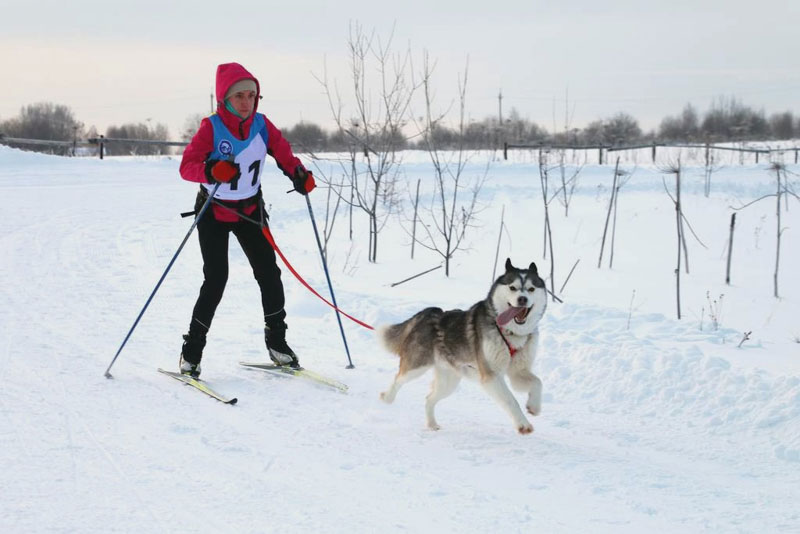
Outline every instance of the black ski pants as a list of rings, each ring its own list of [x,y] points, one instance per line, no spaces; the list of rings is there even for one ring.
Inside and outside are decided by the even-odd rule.
[[[199,220],[197,227],[203,263],[204,280],[193,311],[190,332],[205,334],[210,327],[217,307],[221,301],[229,274],[228,259],[228,242],[231,233],[236,237],[252,268],[254,276],[259,286],[266,325],[273,329],[285,329],[284,291],[274,251],[262,233],[260,226],[241,219],[234,223],[217,221],[214,216],[212,210],[208,209]],[[258,218],[258,208],[252,216]]]

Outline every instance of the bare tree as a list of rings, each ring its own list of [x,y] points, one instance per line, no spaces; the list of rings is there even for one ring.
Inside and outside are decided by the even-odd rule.
[[[613,203],[612,229],[609,259],[609,268],[613,268],[613,261],[615,248],[616,234],[616,227],[619,193],[622,187],[629,181],[632,176],[634,171],[628,171],[619,169],[616,170],[617,178],[615,181],[612,205]]]
[[[711,182],[712,174],[722,168],[722,165],[717,162],[715,152],[710,147],[707,142],[705,147],[704,168],[704,196],[709,198],[711,189]]]
[[[677,164],[662,170],[675,176],[675,197],[670,194],[664,181],[665,189],[675,205],[677,237],[678,244],[677,249],[677,265],[675,270],[676,282],[676,294],[677,318],[681,320],[680,283],[681,251],[686,249],[683,226],[682,210],[680,192],[681,194],[681,166],[679,159]],[[686,263],[687,272],[688,274],[688,259]]]
[[[421,121],[415,121],[434,168],[434,193],[431,197],[431,204],[421,226],[425,235],[423,239],[412,237],[422,246],[437,253],[443,258],[445,265],[445,275],[449,277],[451,260],[455,252],[461,248],[468,228],[472,226],[477,212],[477,197],[488,173],[488,164],[482,178],[470,181],[465,178],[465,170],[469,160],[465,148],[466,112],[466,92],[468,73],[468,63],[462,80],[459,76],[458,87],[459,103],[458,143],[455,150],[444,151],[440,145],[435,134],[437,126],[446,114],[435,114],[432,80],[434,65],[431,64],[429,55],[426,51],[423,56],[423,69],[421,75],[421,85],[424,95],[425,114]],[[470,186],[470,193],[465,200],[459,195]]]
[[[577,178],[583,168],[582,164],[573,166],[572,170],[568,171],[566,161],[567,147],[557,148],[558,160],[557,166],[561,181],[561,196],[558,197],[560,203],[565,207],[565,216],[568,217],[569,213],[569,206],[578,182]],[[578,131],[571,129],[572,118],[575,110],[574,106],[570,108],[568,88],[565,92],[565,105],[563,139],[562,144],[567,145],[570,141],[570,133]],[[555,105],[553,110],[554,118],[554,131],[555,129]],[[574,137],[572,140],[574,145]]]
[[[548,248],[550,253],[550,267],[551,297],[555,300],[554,259],[554,255],[552,235],[552,231],[549,214],[549,203],[560,193],[557,191],[548,198],[549,192],[549,170],[547,158],[548,151],[540,149],[539,154],[539,170],[543,204],[544,204],[544,256],[546,259]]]
[[[119,126],[109,126],[106,131],[106,137],[120,139],[142,140],[167,141],[169,136],[166,125],[159,123],[153,126],[147,123],[129,123]],[[151,144],[123,143],[114,143],[108,145],[107,151],[109,155],[154,155],[169,154],[170,148],[166,146]]]
[[[582,170],[583,165],[574,166],[570,171],[567,170],[566,159],[566,149],[563,148],[558,151],[559,158],[558,167],[561,180],[561,189],[562,195],[558,197],[565,210],[565,216],[569,215],[569,206],[578,182],[577,178]]]
[[[619,168],[620,157],[618,156],[615,164],[614,175],[612,182],[611,194],[601,243],[601,248],[598,260],[598,269],[601,265],[608,231],[609,221],[612,225],[612,228],[609,261],[609,268],[613,267],[613,259],[616,231],[617,212],[619,192],[631,177],[633,173]]]
[[[413,205],[414,207],[412,223],[412,230],[411,235],[412,239],[411,248],[411,258],[413,261],[414,257],[416,238],[416,227],[418,219],[419,194],[421,179],[417,180],[415,195]]]
[[[584,142],[609,144],[613,145],[625,143],[631,143],[639,140],[642,136],[642,132],[637,120],[624,112],[620,112],[607,119],[596,120],[590,123],[580,132]]]
[[[707,248],[702,242],[694,231],[683,213],[683,208],[681,202],[681,177],[682,169],[680,159],[676,161],[678,162],[661,169],[665,174],[675,174],[675,192],[674,196],[670,191],[664,179],[664,186],[665,190],[675,206],[676,214],[676,227],[678,244],[677,263],[675,271],[676,278],[677,316],[681,320],[680,289],[680,271],[682,256],[682,251],[686,273],[689,274],[688,253],[688,248],[686,240],[686,232],[684,222],[692,234],[701,246]]]
[[[500,226],[496,248],[495,259],[494,261],[493,272],[491,280],[493,282],[496,278],[496,269],[498,260],[501,241],[505,224],[504,219],[505,205],[503,205],[501,213],[501,217]]]
[[[551,287],[549,292],[553,301],[562,302],[555,294],[555,281],[554,277],[555,269],[554,251],[552,235],[552,229],[549,206],[554,199],[558,198],[562,191],[564,184],[560,186],[554,191],[550,191],[550,173],[555,167],[549,166],[549,159],[551,152],[550,148],[540,147],[538,156],[540,183],[544,208],[543,243],[543,255],[545,259],[550,255],[550,277]],[[572,269],[567,277],[567,279],[572,275]],[[567,284],[565,279],[562,289]]]
[[[608,206],[607,215],[605,222],[603,234],[601,242],[601,247],[598,259],[598,263],[597,265],[598,269],[601,267],[603,254],[605,246],[608,228],[615,202],[615,198],[617,190],[617,183],[619,175],[619,165],[620,157],[618,156],[616,160],[613,178],[612,182],[611,195]]]
[[[765,138],[769,132],[769,124],[763,111],[757,111],[741,103],[735,98],[717,97],[711,107],[702,120],[701,131],[703,135],[720,139],[735,140],[743,140],[749,138]]]
[[[180,135],[181,141],[190,142],[191,140],[198,130],[203,119],[209,115],[201,113],[194,113],[187,117],[184,122]]]
[[[304,121],[301,121],[291,128],[283,129],[283,135],[291,142],[292,146],[304,152],[322,151],[328,149],[328,135],[321,127],[316,124]]]
[[[738,211],[765,199],[774,197],[776,200],[776,249],[775,266],[773,275],[774,297],[779,298],[778,284],[782,233],[786,229],[781,227],[781,199],[786,195],[787,203],[789,195],[800,201],[800,196],[795,192],[789,183],[787,177],[787,169],[783,163],[775,162],[770,166],[770,170],[775,173],[777,186],[776,193],[763,196],[753,201],[738,208],[732,208]],[[786,209],[789,209],[787,204]]]
[[[773,138],[783,140],[793,139],[796,135],[795,118],[791,111],[787,111],[785,112],[772,114],[769,118],[769,122],[771,133]]]
[[[72,110],[68,106],[46,102],[41,102],[22,107],[18,117],[6,120],[0,123],[0,134],[10,137],[58,141],[74,141],[83,136],[84,132],[84,125],[74,117]],[[40,151],[63,154],[69,154],[74,150],[70,147],[31,146],[26,148],[35,151]]]
[[[664,187],[667,194],[675,205],[679,218],[677,222],[679,226],[679,235],[680,241],[679,243],[683,250],[685,271],[689,275],[688,248],[686,238],[686,230],[684,225],[688,228],[695,240],[704,248],[708,248],[699,237],[686,217],[680,202],[680,187],[681,183],[680,178],[683,169],[679,158],[676,163],[672,163],[660,169],[662,173],[669,174],[674,174],[676,177],[676,193],[673,197],[664,179]]]
[[[327,262],[328,252],[328,243],[332,234],[342,197],[341,192],[342,185],[340,184],[337,192],[336,193],[336,200],[332,210],[331,209],[332,193],[335,191],[334,184],[328,182],[327,186],[326,205],[323,229],[323,255]]]
[[[691,104],[687,104],[679,116],[669,116],[662,119],[658,132],[659,138],[665,141],[692,141],[697,137],[699,130],[699,120],[697,112]]]
[[[367,35],[359,24],[353,23],[350,28],[348,44],[351,72],[353,114],[347,120],[344,116],[344,102],[337,88],[329,82],[326,71],[322,78],[317,78],[325,91],[339,134],[350,140],[351,165],[341,163],[341,168],[349,183],[351,195],[341,200],[362,210],[369,218],[369,262],[377,261],[378,235],[398,203],[397,186],[401,151],[407,142],[402,131],[407,119],[410,103],[416,88],[410,80],[412,63],[409,50],[396,55],[392,50],[392,35],[384,42],[373,33]],[[363,154],[362,165],[357,165],[356,159]],[[370,76],[375,71],[377,79]]]

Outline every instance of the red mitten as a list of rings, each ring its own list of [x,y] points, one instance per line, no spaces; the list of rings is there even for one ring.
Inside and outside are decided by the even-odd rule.
[[[206,163],[206,177],[210,184],[217,182],[227,183],[239,177],[240,175],[240,170],[238,164],[225,160],[208,160]]]

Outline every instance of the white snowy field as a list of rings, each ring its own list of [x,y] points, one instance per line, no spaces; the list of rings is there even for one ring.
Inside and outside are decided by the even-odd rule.
[[[225,406],[155,371],[157,367],[174,368],[202,277],[199,249],[194,234],[115,365],[111,381],[102,374],[191,223],[177,214],[192,208],[196,186],[178,178],[178,159],[67,159],[0,148],[0,278],[0,532],[336,532],[800,532],[800,507],[800,202],[791,198],[780,222],[783,228],[778,299],[773,296],[776,200],[767,199],[738,212],[730,287],[724,283],[731,206],[740,206],[776,189],[767,163],[725,166],[714,175],[711,196],[704,197],[701,167],[685,168],[682,200],[687,219],[705,247],[688,237],[690,274],[681,273],[681,321],[676,318],[675,280],[676,250],[675,211],[661,180],[675,181],[641,160],[620,194],[613,268],[596,268],[614,167],[589,165],[582,170],[567,218],[556,200],[551,204],[557,291],[578,259],[575,271],[543,319],[541,349],[533,370],[544,380],[544,404],[532,435],[519,436],[505,413],[474,383],[464,382],[437,410],[440,432],[424,428],[424,400],[431,376],[410,383],[388,407],[377,399],[396,371],[397,360],[381,348],[370,331],[344,320],[355,369],[348,370],[335,315],[283,270],[291,343],[305,366],[349,384],[348,395],[338,394],[296,379],[276,377],[238,367],[239,360],[265,358],[258,291],[243,253],[232,239],[230,278],[206,347],[202,376],[221,392],[239,397],[239,405]],[[331,272],[341,308],[372,325],[400,321],[426,306],[466,308],[486,295],[491,283],[501,212],[505,208],[500,266],[507,256],[519,267],[536,260],[542,275],[549,276],[551,262],[543,257],[543,209],[537,166],[519,152],[509,163],[477,154],[468,167],[468,176],[481,174],[490,160],[477,226],[467,234],[468,249],[455,254],[450,279],[439,270],[393,288],[389,285],[439,264],[441,259],[418,246],[411,261],[408,238],[393,215],[379,236],[377,264],[367,262],[364,215],[355,213],[355,241],[349,242],[347,214],[339,213],[329,247]],[[263,175],[275,239],[294,265],[322,294],[328,294],[305,202],[274,167]],[[430,194],[431,167],[422,154],[405,154],[403,192],[423,179],[423,194]],[[325,215],[325,189],[310,195],[320,227]],[[329,174],[336,164],[322,161],[317,168]],[[712,305],[720,323],[715,330],[709,315]]]

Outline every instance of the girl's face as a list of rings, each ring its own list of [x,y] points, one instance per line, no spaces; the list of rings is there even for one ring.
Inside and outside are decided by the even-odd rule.
[[[230,96],[229,99],[232,105],[239,115],[244,119],[248,118],[253,111],[255,105],[256,95],[255,91],[239,91]]]

